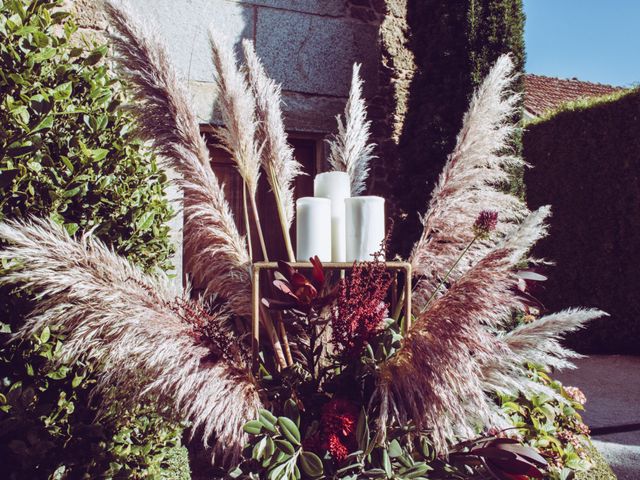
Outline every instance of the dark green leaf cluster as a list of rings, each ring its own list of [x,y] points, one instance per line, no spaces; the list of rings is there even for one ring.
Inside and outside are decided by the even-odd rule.
[[[468,479],[484,469],[478,457],[471,455],[459,455],[449,461],[437,457],[426,432],[418,433],[410,426],[390,430],[386,444],[379,444],[372,433],[373,423],[362,408],[358,421],[356,433],[357,449],[349,453],[340,464],[314,442],[308,441],[317,437],[319,426],[315,423],[307,428],[301,438],[300,413],[291,399],[286,404],[286,415],[277,417],[267,410],[261,410],[258,419],[245,424],[245,432],[250,435],[249,444],[245,450],[243,462],[227,474],[227,478],[278,480],[320,479],[351,480],[366,478],[383,480],[390,479],[440,480],[449,479]]]
[[[61,0],[0,0],[0,218],[34,215],[52,218],[72,234],[93,230],[94,234],[145,270],[170,268],[171,248],[166,224],[173,212],[165,198],[166,178],[154,159],[134,135],[135,124],[130,114],[120,107],[124,99],[122,88],[104,60],[108,48],[80,40],[71,16],[61,9]],[[7,478],[40,478],[55,474],[56,478],[102,477],[158,478],[170,454],[179,445],[181,428],[158,417],[151,406],[142,405],[133,412],[113,410],[95,423],[96,409],[90,406],[89,397],[95,365],[83,360],[72,365],[59,360],[63,338],[58,331],[46,329],[37,337],[20,345],[7,343],[8,334],[18,328],[35,305],[36,300],[3,287],[0,291],[1,330],[0,371],[0,463]]]
[[[245,432],[251,435],[251,440],[245,451],[245,461],[228,474],[230,478],[238,478],[280,480],[297,480],[303,478],[320,479],[324,473],[322,460],[314,453],[303,448],[300,430],[300,414],[294,402],[290,400],[287,403],[287,410],[290,416],[281,416],[277,417],[269,411],[264,409],[260,410],[258,419],[248,422],[244,427]]]
[[[93,229],[96,235],[112,244],[115,250],[147,269],[159,266],[168,269],[170,250],[166,222],[172,214],[163,194],[166,183],[165,175],[132,132],[134,125],[131,115],[119,107],[124,99],[120,84],[113,76],[103,58],[107,51],[106,46],[83,45],[74,47],[70,41],[76,28],[65,12],[53,8],[58,2],[11,0],[5,2],[0,12],[0,143],[0,209],[2,216],[16,217],[29,214],[47,216],[64,225],[70,234]]]

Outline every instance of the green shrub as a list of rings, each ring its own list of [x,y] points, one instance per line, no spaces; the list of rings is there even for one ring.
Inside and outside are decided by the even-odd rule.
[[[593,465],[592,468],[585,472],[578,472],[575,477],[575,480],[616,480],[617,478],[606,460],[593,444],[589,441],[586,446],[589,456]]]
[[[534,208],[544,204],[552,204],[551,235],[541,242],[535,253],[557,262],[538,296],[551,311],[572,306],[599,307],[612,316],[591,322],[584,331],[571,335],[569,344],[583,353],[640,353],[640,277],[637,271],[640,259],[640,91],[636,90],[627,94],[571,104],[542,120],[528,126],[524,138],[524,157],[534,168],[527,171],[525,178],[529,203]]]
[[[590,450],[586,447],[590,444],[588,428],[583,422],[579,411],[584,410],[582,394],[579,390],[564,387],[558,382],[553,380],[543,371],[530,367],[531,379],[548,387],[564,398],[567,402],[563,404],[545,392],[514,396],[507,394],[499,394],[501,407],[525,442],[537,449],[545,458],[549,464],[549,480],[564,480],[572,477],[577,473],[588,472],[593,466]]]
[[[69,42],[77,27],[61,8],[62,0],[0,0],[0,217],[48,216],[63,225],[70,234],[90,231],[146,270],[169,269],[171,252],[167,222],[173,213],[164,195],[167,179],[147,150],[133,135],[134,122],[128,113],[119,107],[124,97],[120,86],[103,60],[107,47]],[[0,326],[3,346],[0,355],[0,460],[5,478],[46,478],[56,472],[55,478],[105,477],[134,478],[158,478],[163,470],[180,465],[173,478],[188,478],[188,465],[171,459],[179,455],[181,428],[160,418],[149,405],[141,405],[134,412],[112,411],[95,421],[96,411],[89,401],[94,365],[83,362],[52,367],[51,359],[57,358],[64,338],[55,329],[42,331],[39,337],[22,344],[7,344],[8,334],[20,326],[35,303],[29,296],[5,288],[0,290]]]

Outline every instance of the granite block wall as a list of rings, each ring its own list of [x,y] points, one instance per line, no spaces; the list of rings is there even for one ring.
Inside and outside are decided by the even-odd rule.
[[[269,75],[282,84],[287,128],[292,131],[322,134],[333,132],[335,128],[334,116],[343,110],[348,93],[352,64],[357,61],[363,64],[362,71],[366,81],[366,94],[373,97],[378,89],[379,26],[385,14],[385,1],[370,0],[129,0],[134,10],[156,24],[182,77],[187,81],[193,95],[194,106],[202,123],[219,123],[214,108],[213,68],[210,57],[207,36],[208,28],[215,28],[239,46],[242,38],[252,39]],[[81,28],[87,33],[100,35],[108,27],[101,12],[101,1],[69,0],[73,5]]]
[[[156,24],[168,47],[171,56],[192,95],[194,108],[203,125],[220,123],[215,108],[215,89],[207,36],[208,28],[214,28],[228,36],[238,47],[243,38],[252,39],[269,75],[282,84],[286,128],[292,132],[321,139],[336,131],[335,116],[343,111],[348,94],[353,62],[361,62],[369,113],[372,124],[373,141],[377,144],[370,182],[369,192],[387,197],[388,215],[395,218],[397,211],[392,194],[392,184],[398,173],[397,148],[407,108],[408,92],[415,68],[412,52],[407,47],[410,34],[406,20],[407,0],[128,0],[138,13]],[[100,0],[67,0],[72,6],[82,33],[91,36],[103,36],[107,28]],[[182,221],[179,216],[175,221],[174,229],[179,252],[181,241],[180,225]]]

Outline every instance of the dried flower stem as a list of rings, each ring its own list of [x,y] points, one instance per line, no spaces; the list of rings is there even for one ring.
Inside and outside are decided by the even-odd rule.
[[[290,234],[289,229],[286,223],[285,215],[280,196],[279,189],[275,188],[277,189],[273,189],[274,196],[276,197],[276,202],[278,213],[278,215],[282,231],[288,258],[290,262],[295,262],[296,260],[294,252],[292,246]]]
[[[278,362],[286,364],[284,366],[293,364],[293,361],[287,334],[283,323],[278,314],[275,321],[282,343],[278,342],[278,350],[276,350]],[[255,197],[251,197],[251,203],[263,255],[264,261],[269,261],[268,253],[262,231],[261,224],[255,199]],[[270,316],[269,312],[265,309],[263,309],[263,314],[266,318],[266,322],[273,327],[274,323]],[[275,329],[271,332],[270,332],[272,339],[278,336]],[[284,354],[282,351],[282,347],[284,347]],[[274,343],[274,350],[276,346]]]
[[[267,174],[267,179],[275,198],[287,253],[290,261],[296,261],[291,242],[289,230],[294,217],[294,201],[293,184],[295,177],[301,173],[301,165],[295,160],[293,150],[288,143],[281,110],[281,86],[268,76],[255,50],[253,42],[245,39],[242,44],[246,61],[245,72],[255,100],[255,111],[258,122],[257,136],[262,146],[261,154],[262,158],[262,165]]]
[[[286,368],[287,364],[287,359],[286,359],[281,341],[269,312],[261,303],[260,305],[261,318],[266,327],[267,332],[274,351],[276,362],[280,368]],[[287,355],[291,356],[290,351]],[[287,342],[287,348],[288,346],[288,340]]]
[[[247,187],[246,182],[243,181],[243,217],[245,225],[247,242],[249,256],[252,262],[253,260],[253,251],[251,238],[250,225],[247,197]]]
[[[260,219],[256,201],[255,195],[251,195],[250,198],[251,205],[254,219],[260,243],[264,261],[269,261],[268,253],[264,237]]]
[[[428,299],[425,305],[421,308],[420,313],[424,313],[428,308],[439,291],[445,284],[453,271],[457,266],[462,259],[473,245],[479,237],[479,235],[476,235],[460,254],[454,263],[449,269],[444,277],[440,282],[431,295]]]

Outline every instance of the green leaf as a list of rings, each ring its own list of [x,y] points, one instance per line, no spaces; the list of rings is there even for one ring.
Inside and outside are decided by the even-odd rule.
[[[403,473],[403,478],[412,479],[418,478],[423,476],[430,471],[434,469],[425,463],[419,463],[409,469]]]
[[[62,195],[62,196],[66,198],[70,198],[76,196],[81,190],[81,189],[80,185],[69,190],[64,191]]]
[[[274,425],[275,425],[277,421],[277,417],[270,412],[269,410],[263,409],[259,409],[259,419],[261,420],[265,419],[264,420]]]
[[[35,63],[41,63],[52,58],[57,52],[57,48],[48,47],[43,49],[37,54],[32,57]]]
[[[356,431],[356,436],[358,443],[359,449],[365,451],[369,445],[370,441],[370,434],[368,424],[368,420],[367,416],[366,411],[362,408],[359,416]]]
[[[102,160],[108,155],[109,151],[108,149],[99,148],[97,149],[91,150],[91,155],[94,161],[100,161]]]
[[[33,38],[35,45],[36,45],[41,48],[48,46],[49,42],[49,37],[45,34],[37,30],[33,32]]]
[[[247,433],[252,435],[256,435],[260,433],[262,430],[262,424],[257,420],[252,420],[248,422],[243,426],[243,430]]]
[[[73,379],[72,382],[72,386],[73,388],[77,388],[82,382],[84,380],[84,376],[80,376],[76,374]]]
[[[34,133],[42,130],[49,129],[53,126],[54,120],[53,116],[49,115],[42,119],[30,133]]]
[[[263,454],[265,451],[267,439],[268,438],[264,437],[253,447],[252,454],[252,458],[258,461],[262,459]]]
[[[280,416],[277,420],[282,432],[284,436],[296,446],[300,446],[300,433],[296,424],[290,419],[286,417]]]
[[[43,343],[47,343],[50,337],[50,330],[48,326],[46,326],[42,331],[39,337],[40,341]]]
[[[67,156],[62,155],[61,157],[60,155],[60,159],[67,168],[69,172],[69,173],[73,173],[74,171],[75,170],[73,165]]]
[[[38,173],[42,171],[42,165],[36,161],[32,160],[31,160],[27,162],[27,164],[28,168],[34,172]]]
[[[22,105],[15,107],[11,110],[11,114],[20,122],[25,125],[29,123],[30,115],[26,106]]]
[[[388,453],[386,449],[382,449],[381,452],[381,463],[387,477],[392,477],[392,470],[390,458]]]
[[[57,370],[47,373],[47,377],[55,380],[59,380],[65,378],[70,370],[68,366],[62,365]]]
[[[295,453],[295,449],[291,443],[285,440],[284,440],[279,439],[275,440],[275,445],[282,451],[287,454],[292,455]]]
[[[402,456],[404,452],[397,439],[393,439],[389,444],[388,449],[388,453],[391,458],[396,458]]]
[[[66,223],[65,222],[64,227],[69,236],[73,236],[78,230],[80,226],[76,223]]]
[[[311,477],[319,477],[324,473],[323,464],[320,458],[316,454],[306,451],[302,451],[298,458],[299,462],[298,462],[304,473]]]
[[[284,415],[289,418],[295,421],[298,426],[300,425],[300,416],[298,407],[296,403],[293,399],[288,399],[284,405]]]
[[[144,213],[140,218],[138,218],[136,222],[136,226],[138,231],[146,231],[153,223],[155,215],[155,212],[152,211]],[[266,424],[271,422],[266,421],[262,424],[270,431],[276,431],[271,423],[271,428],[267,428]]]
[[[72,86],[72,82],[66,82],[59,85],[53,90],[53,96],[55,100],[59,101],[70,97],[73,89]]]
[[[271,437],[267,437],[265,449],[265,457],[268,458],[272,456],[275,452],[276,446],[275,448],[275,443]]]
[[[268,479],[271,480],[279,480],[284,478],[284,476],[288,463],[286,462],[276,466],[272,469],[270,471],[268,475]]]

